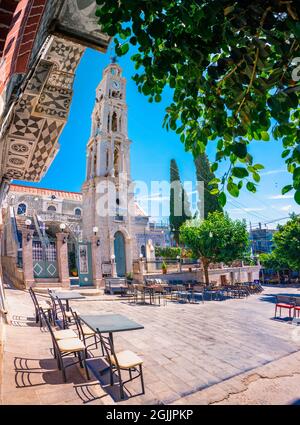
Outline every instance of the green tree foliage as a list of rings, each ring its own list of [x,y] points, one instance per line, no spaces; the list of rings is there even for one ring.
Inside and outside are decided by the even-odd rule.
[[[216,171],[220,161],[227,159],[228,170],[214,186],[213,191],[219,190],[219,201],[222,206],[226,203],[226,191],[237,197],[244,184],[250,192],[255,192],[263,165],[256,164],[248,148],[253,141],[266,142],[272,137],[283,142],[282,155],[293,178],[291,184],[284,187],[282,193],[293,190],[296,203],[300,203],[300,119],[299,98],[300,88],[297,82],[300,76],[299,62],[295,63],[295,58],[300,57],[300,0],[147,0],[96,0],[99,7],[96,13],[103,31],[115,37],[115,50],[117,55],[125,55],[129,50],[130,45],[136,46],[136,53],[132,56],[137,72],[133,77],[140,92],[147,96],[150,102],[161,100],[164,88],[169,85],[173,90],[173,99],[166,111],[164,122],[165,128],[175,130],[187,150],[192,150],[195,156],[204,152],[209,141],[217,140],[215,160],[211,170]]]
[[[179,231],[180,227],[186,220],[191,218],[191,214],[189,201],[188,196],[181,182],[178,167],[176,162],[173,158],[170,162],[170,215],[169,219],[170,225],[174,230],[173,232],[174,238],[177,244],[179,243]]]
[[[209,183],[216,179],[215,174],[211,171],[209,161],[207,155],[204,153],[198,155],[194,160],[195,165],[196,169],[196,176],[198,182],[202,181],[204,186],[203,188],[204,192],[203,194],[204,208],[204,218],[207,218],[209,212],[219,211],[223,210],[218,201],[215,195],[210,193],[210,187]]]
[[[274,248],[273,254],[279,263],[287,265],[291,270],[295,270],[300,271],[300,216],[293,214],[290,219],[287,223],[278,227],[278,232],[275,233],[273,237],[275,249]]]
[[[262,266],[267,269],[271,269],[278,272],[281,270],[289,268],[286,262],[273,251],[274,252],[268,253],[263,253],[259,255],[259,259]]]
[[[176,259],[176,257],[181,255],[181,248],[179,247],[160,247],[156,246],[155,249],[155,256],[169,259]]]
[[[205,277],[205,283],[209,283],[208,267],[211,262],[220,262],[229,263],[235,260],[244,258],[249,255],[249,238],[245,221],[235,220],[230,219],[227,213],[216,212],[208,214],[208,218],[202,221],[196,220],[190,220],[183,224],[180,229],[180,240],[184,243],[186,247],[190,248],[196,258],[200,258],[203,266]]]

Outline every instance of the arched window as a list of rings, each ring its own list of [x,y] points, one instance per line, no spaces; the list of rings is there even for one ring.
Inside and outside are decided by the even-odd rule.
[[[112,119],[112,131],[114,132],[118,131],[117,116],[116,112],[113,112]]]
[[[18,206],[17,213],[19,215],[25,215],[26,213],[27,208],[26,204],[22,203],[21,202]]]
[[[108,170],[109,164],[109,152],[107,148],[106,155],[106,170]]]
[[[54,205],[50,205],[49,207],[48,205],[47,211],[54,212],[56,212],[56,207]]]
[[[114,151],[114,176],[117,177],[118,177],[119,173],[119,149],[117,146]]]
[[[107,127],[107,131],[110,132],[110,114],[108,114]]]
[[[80,208],[76,208],[74,211],[74,214],[77,216],[81,216],[82,213]]]

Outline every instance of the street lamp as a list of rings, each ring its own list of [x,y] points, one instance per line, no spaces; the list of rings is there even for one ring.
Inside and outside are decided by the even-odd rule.
[[[26,219],[25,222],[25,224],[27,228],[28,229],[32,223],[33,222],[29,219]]]
[[[27,228],[28,230],[29,228],[32,223],[33,222],[29,219],[27,219],[25,220],[25,224]],[[30,235],[29,231],[26,238],[27,242],[29,242],[31,238],[31,233]]]
[[[113,254],[112,253],[111,258],[112,263],[114,263],[115,259],[115,255]]]
[[[59,226],[62,231],[63,233],[66,227],[66,224],[65,223],[61,223],[60,226]]]
[[[61,223],[60,226],[59,226],[63,233],[64,233],[65,227],[66,229],[66,225],[65,223]],[[63,241],[64,245],[67,241],[67,237],[65,236],[64,236]]]
[[[94,236],[96,236],[98,232],[98,230],[99,230],[97,226],[94,226],[92,230],[93,230]],[[100,246],[100,239],[98,238],[96,242],[96,245],[99,246]]]

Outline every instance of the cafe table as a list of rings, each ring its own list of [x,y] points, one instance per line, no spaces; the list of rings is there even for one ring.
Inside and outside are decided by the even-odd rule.
[[[65,301],[66,303],[66,310],[69,311],[69,301],[72,300],[84,299],[85,297],[77,292],[73,291],[69,291],[71,292],[55,292],[55,296],[62,301]]]
[[[105,314],[103,315],[80,315],[80,319],[89,327],[95,332],[104,333],[108,333],[111,338],[113,337],[113,333],[117,332],[121,332],[135,330],[143,329],[145,327],[129,319],[125,316],[118,314]]]
[[[118,332],[130,331],[135,330],[144,329],[144,326],[137,323],[120,314],[107,314],[103,315],[80,315],[80,319],[90,328],[97,333],[108,333],[113,345],[113,333]],[[106,367],[99,372],[102,374],[110,367]]]

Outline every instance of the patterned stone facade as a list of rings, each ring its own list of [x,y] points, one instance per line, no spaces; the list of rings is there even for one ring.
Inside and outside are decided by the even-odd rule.
[[[20,179],[30,181],[39,181],[53,160],[58,150],[57,141],[67,119],[73,92],[72,89],[75,71],[86,46],[105,52],[110,40],[109,36],[101,32],[95,12],[97,6],[95,1],[69,0],[12,0],[1,2],[0,59],[0,137],[1,141],[0,156],[0,180]]]
[[[33,181],[39,181],[44,174],[57,152],[57,141],[67,119],[73,92],[72,88],[75,71],[85,48],[71,42],[60,40],[56,37],[51,37],[47,42],[42,56],[33,74],[27,83],[15,107],[6,135],[6,151],[4,157],[5,167],[2,172],[6,178]]]

